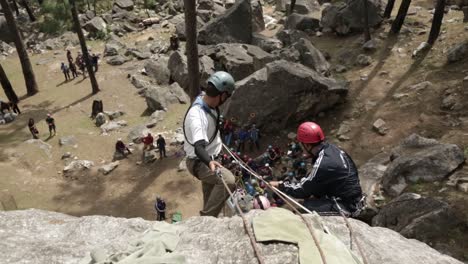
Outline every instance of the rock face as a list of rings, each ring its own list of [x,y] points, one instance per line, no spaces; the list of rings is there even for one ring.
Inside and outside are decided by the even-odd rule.
[[[412,193],[405,193],[391,201],[381,209],[377,215],[373,218],[372,223],[375,226],[380,226],[389,228],[398,232],[408,238],[414,238],[419,240],[426,241],[432,237],[447,233],[463,221],[456,216],[454,210],[445,202],[428,197],[421,197],[420,195]]]
[[[166,109],[168,105],[168,98],[169,94],[166,88],[165,87],[153,86],[155,87],[150,87],[146,90],[145,95],[146,102],[149,110],[153,112],[157,110],[166,110]]]
[[[168,84],[170,79],[170,72],[168,66],[169,58],[165,56],[159,56],[157,59],[153,60],[149,60],[145,63],[144,67],[147,74],[154,79],[155,79],[158,84]]]
[[[465,157],[462,149],[456,145],[452,144],[444,144],[432,139],[428,139],[415,134],[412,134],[402,142],[400,146],[392,150],[391,161],[383,176],[383,186],[386,192],[393,196],[398,196],[407,186],[409,182],[415,183],[419,181],[423,181],[428,182],[442,180],[452,172],[464,162]]]
[[[129,248],[130,243],[139,241],[145,231],[154,226],[165,227],[158,223],[137,218],[130,219],[99,216],[74,217],[58,213],[32,209],[20,211],[0,212],[0,236],[2,261],[13,264],[26,262],[37,263],[91,263],[90,251],[95,259],[100,252],[104,260],[110,253],[123,252]],[[187,263],[257,263],[249,239],[246,234],[240,217],[227,218],[193,217],[175,226],[181,228],[179,242],[172,253],[184,256]],[[399,234],[386,228],[370,227],[366,224],[350,218],[355,235],[359,238],[369,264],[383,263],[388,264],[417,263],[422,264],[462,264],[461,262],[440,253],[421,242],[404,238]],[[266,244],[258,243],[266,263],[279,264],[298,264],[298,249],[294,245],[274,242]],[[321,218],[332,234],[349,246],[349,232],[341,217],[325,217]],[[261,211],[255,211],[247,214],[248,220]]]
[[[5,41],[3,42],[9,43],[13,41],[13,37],[9,29],[5,18],[2,13],[2,15],[0,15],[0,41]]]
[[[259,33],[254,33],[252,39],[252,44],[259,47],[265,51],[267,52],[271,52],[275,50],[279,50],[279,49],[283,48],[283,43],[279,40],[275,38],[270,38],[263,35]]]
[[[169,59],[168,66],[171,75],[171,79],[179,84],[183,89],[187,91],[189,83],[188,74],[188,67],[187,60],[186,56],[181,53],[182,52],[177,51],[172,54]],[[207,80],[211,74],[215,72],[213,60],[207,56],[203,56],[199,58],[200,84],[203,88],[205,85]]]
[[[289,15],[286,21],[285,26],[286,29],[295,29],[303,31],[311,30],[314,31],[318,30],[320,27],[320,21],[316,18],[310,16],[294,13],[290,15]]]
[[[230,73],[234,78],[236,80],[241,80],[258,70],[262,68],[268,63],[273,61],[275,57],[256,46],[245,44],[230,44],[225,43],[216,45],[213,53],[207,54],[215,61],[216,69],[223,69]]]
[[[449,50],[447,55],[447,59],[449,63],[453,63],[459,61],[461,61],[467,58],[468,56],[468,40],[465,41],[456,45],[450,49]]]
[[[131,0],[116,0],[113,4],[121,9],[129,11],[133,10],[134,6],[134,2]]]
[[[120,55],[116,55],[118,56],[109,57],[109,59],[107,61],[108,64],[115,66],[121,65],[131,60],[130,58]]]
[[[266,67],[256,72],[243,80],[236,83],[236,89],[231,98],[231,102],[226,107],[226,116],[230,118],[235,116],[240,123],[246,124],[255,122],[266,131],[276,131],[287,126],[288,120],[300,120],[317,114],[332,107],[343,99],[347,93],[347,89],[345,85],[336,81],[336,80],[324,77],[303,65],[282,60],[266,64]],[[252,113],[256,114],[255,121],[249,118]],[[262,100],[266,95],[270,99]]]
[[[214,19],[207,24],[200,30],[198,39],[200,43],[205,44],[232,43],[251,43],[253,30],[252,21],[252,9],[249,0],[239,0],[223,14]]]
[[[105,21],[100,17],[94,17],[94,18],[85,24],[84,28],[91,34],[96,34],[100,32],[104,33],[108,33],[106,32],[107,28],[107,25]]]
[[[263,12],[262,5],[260,0],[251,0],[252,18],[252,28],[253,32],[257,32],[262,31],[265,29],[265,24],[263,16]]]
[[[306,66],[307,66],[321,74],[325,76],[330,76],[330,65],[323,54],[316,48],[312,44],[308,39],[301,38],[297,43],[293,44],[294,49],[298,51],[300,55],[300,62]]]
[[[364,15],[363,6],[363,0],[359,0],[355,1],[349,1],[346,3],[339,3],[326,6],[322,12],[321,25],[327,30],[332,30],[338,34],[345,35],[354,31],[362,31],[364,27],[363,19]],[[372,27],[379,25],[383,21],[382,15],[387,1],[379,0],[368,0],[368,10],[369,26]]]
[[[294,12],[298,13],[299,14],[308,14],[314,11],[316,11],[320,10],[320,6],[318,2],[314,0],[296,0],[296,2],[294,8]],[[290,1],[288,1],[285,6],[286,8],[286,10],[290,10]]]

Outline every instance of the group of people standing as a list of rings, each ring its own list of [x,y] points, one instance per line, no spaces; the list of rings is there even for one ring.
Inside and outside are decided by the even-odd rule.
[[[220,130],[223,141],[229,147],[233,146],[236,150],[236,152],[245,152],[245,145],[249,144],[250,151],[253,151],[255,147],[257,151],[260,150],[260,141],[259,143],[260,136],[260,132],[255,123],[250,126],[250,127],[246,125],[238,126],[233,119],[230,120],[221,120]]]
[[[65,81],[68,81],[77,77],[78,77],[79,74],[83,74],[83,78],[86,78],[86,61],[83,56],[79,51],[75,60],[74,60],[70,50],[67,50],[67,55],[66,53],[68,64],[68,65],[63,62],[61,64],[61,70],[65,77]],[[94,53],[90,56],[89,60],[93,68],[94,72],[97,72],[98,70],[99,59],[99,55],[98,55]],[[69,76],[71,72],[72,76]]]

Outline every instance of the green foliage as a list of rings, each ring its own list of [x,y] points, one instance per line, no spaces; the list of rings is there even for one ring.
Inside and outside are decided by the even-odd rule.
[[[52,34],[53,33],[59,34],[72,28],[72,22],[70,10],[70,6],[67,0],[45,0],[41,7],[41,11],[43,15],[40,24],[40,30],[43,32]]]
[[[99,31],[94,34],[95,39],[105,40],[106,39],[108,35],[107,33],[102,31]]]
[[[144,0],[144,8],[149,9],[154,9],[156,6],[156,0]]]

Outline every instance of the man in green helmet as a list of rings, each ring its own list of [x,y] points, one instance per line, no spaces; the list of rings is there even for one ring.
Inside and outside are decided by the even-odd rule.
[[[222,209],[229,195],[221,179],[217,175],[216,171],[219,170],[224,180],[232,191],[235,187],[235,179],[233,174],[225,168],[216,160],[222,149],[222,142],[219,131],[219,118],[220,116],[218,107],[224,103],[230,97],[234,90],[235,84],[233,77],[227,72],[219,71],[210,76],[207,82],[207,87],[203,93],[197,98],[187,112],[184,121],[184,132],[185,138],[184,147],[187,157],[187,167],[190,173],[202,182],[203,196],[203,208],[199,214],[203,216],[212,216],[217,217]]]

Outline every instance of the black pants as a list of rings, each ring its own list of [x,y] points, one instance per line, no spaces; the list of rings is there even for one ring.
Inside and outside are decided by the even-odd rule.
[[[51,124],[53,125],[49,125],[49,131],[51,135],[52,133],[53,130],[55,135],[56,131],[56,128],[55,124]]]
[[[160,221],[164,221],[166,219],[165,214],[165,212],[157,212],[158,215],[157,220]]]
[[[159,147],[160,158],[167,157],[166,154],[165,146],[161,147]]]
[[[67,81],[70,79],[71,79],[70,76],[69,71],[65,71],[63,72],[64,74],[66,82]]]
[[[13,112],[17,114],[21,114],[20,110],[19,109],[17,104],[13,104],[12,107]]]
[[[323,198],[319,199],[306,199],[303,204],[306,208],[312,211],[316,211],[319,215],[340,215],[340,211],[336,205],[334,200],[326,198]],[[354,212],[353,206],[350,205],[341,201],[337,201],[342,210],[344,210],[344,213],[347,214]]]

